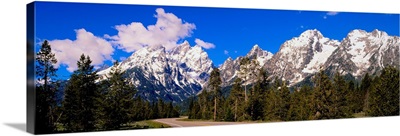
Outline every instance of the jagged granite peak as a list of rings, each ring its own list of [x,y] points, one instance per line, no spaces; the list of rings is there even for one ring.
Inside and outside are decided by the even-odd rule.
[[[236,79],[239,75],[240,67],[240,62],[243,56],[239,56],[234,60],[230,57],[219,67],[221,75],[222,82],[222,86],[228,86],[232,84],[235,78]],[[256,44],[252,48],[247,54],[245,57],[247,57],[251,60],[257,60],[259,66],[257,67],[261,68],[268,60],[272,58],[273,54],[270,52],[263,50],[260,46]]]
[[[246,56],[251,56],[255,54],[257,54],[264,51],[259,47],[258,43],[257,45],[256,43],[248,53]]]
[[[290,40],[286,41],[281,47],[281,48],[288,47],[297,47],[310,46],[309,42],[310,43],[320,40],[325,40],[321,42],[325,42],[329,40],[329,38],[324,38],[324,37],[321,33],[321,32],[316,29],[312,29],[314,30],[307,30],[300,34],[299,37],[295,37]],[[317,46],[316,48],[318,48]]]
[[[234,60],[230,57],[228,57],[226,61],[232,61]]]
[[[321,32],[319,30],[315,29],[311,29],[307,30],[300,34],[301,35],[297,38],[302,39],[309,39],[315,36],[319,38],[322,38],[323,36]]]
[[[263,66],[266,62],[267,61],[272,58],[273,54],[271,52],[265,51],[258,46],[260,45],[256,44],[255,44],[251,50],[247,53],[246,57],[247,57],[252,60],[253,59],[257,59],[258,62],[260,66]]]
[[[220,71],[221,81],[222,79],[222,85],[223,87],[228,86],[232,84],[235,78],[237,78],[240,67],[239,63],[241,58],[238,57],[237,59],[233,60],[227,60],[219,67]]]
[[[227,58],[229,59],[226,59],[222,65],[221,65],[219,69],[225,70],[232,69],[234,67],[235,63],[236,60],[234,60],[230,57]]]
[[[165,47],[164,46],[159,44],[159,45],[148,46],[144,49],[146,49],[150,52],[157,51],[161,51],[165,52]]]
[[[240,60],[244,57],[238,57],[234,60],[230,57],[219,67],[222,81],[222,86],[228,86],[232,84],[234,80],[235,79],[237,78],[239,70],[240,70]]]
[[[332,73],[336,71],[340,72],[344,75],[348,74],[354,76],[355,78],[359,78],[366,73],[375,74],[381,70],[384,66],[391,65],[397,67],[399,66],[399,50],[400,42],[398,36],[390,36],[385,32],[374,29],[371,33],[364,30],[357,29],[350,32],[343,40],[339,48],[333,55],[329,57],[329,61],[324,66]],[[346,59],[339,59],[344,58]]]
[[[378,37],[387,36],[388,34],[386,32],[378,30],[379,29],[374,29],[371,33],[374,37]]]
[[[180,44],[176,47],[171,50],[171,54],[181,54],[181,53],[183,54],[187,52],[187,51],[191,49],[189,42],[185,40],[184,42]]]
[[[351,31],[350,31],[347,36],[348,37],[354,37],[363,36],[367,35],[367,32],[365,30],[359,29],[355,29]]]
[[[282,44],[280,49],[264,66],[272,75],[289,81],[289,85],[292,85],[303,80],[308,75],[318,71],[325,63],[327,59],[332,53],[338,47],[339,43],[337,40],[333,40],[324,37],[318,30],[314,29],[315,30],[308,30],[302,33],[301,33],[299,37],[295,37],[287,41]]]
[[[383,38],[387,38],[392,37],[385,32],[377,30],[379,29],[375,29],[371,32],[368,32],[364,30],[356,29],[357,30],[352,30],[347,36],[344,40],[350,40],[350,42],[355,43],[359,41],[364,41],[369,39],[370,40],[374,40],[378,42],[386,39]]]
[[[184,72],[188,73],[192,78],[198,79],[197,80],[202,86],[207,82],[209,75],[211,72],[213,67],[213,63],[206,52],[199,46],[193,46],[195,47],[191,47],[191,49],[186,52],[179,62],[179,65],[183,68],[188,70]],[[174,58],[176,57],[172,57],[170,58]]]
[[[271,52],[265,51],[258,46],[260,45],[256,44],[255,44],[252,49],[248,52],[246,56],[250,58],[250,59],[254,59],[255,57],[268,56],[269,58],[272,57],[273,54]]]

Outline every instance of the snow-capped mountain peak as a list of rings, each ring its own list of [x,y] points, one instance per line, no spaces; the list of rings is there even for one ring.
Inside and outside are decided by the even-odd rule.
[[[252,48],[248,53],[246,56],[251,57],[255,55],[262,55],[263,51],[264,52],[258,45],[259,44],[255,44]]]
[[[184,42],[171,50],[172,54],[178,54],[183,52],[183,53],[188,51],[188,49],[189,51],[191,47],[190,46],[189,42],[185,40]]]
[[[233,60],[230,56],[229,58],[228,56],[227,61],[233,61]]]
[[[312,30],[307,30],[299,35],[299,37],[295,37],[290,40],[286,41],[281,47],[280,51],[286,52],[290,52],[290,50],[282,50],[283,47],[283,49],[298,48],[304,48],[302,47],[308,48],[305,46],[311,46],[315,47],[315,45],[321,45],[319,44],[312,44],[315,43],[324,43],[329,41],[329,39],[324,37],[323,36],[320,31],[316,30],[318,29],[314,29]],[[288,47],[290,48],[287,48]]]
[[[138,94],[143,98],[150,100],[155,100],[160,98],[166,101],[175,101],[173,102],[181,101],[193,95],[196,95],[202,88],[208,79],[213,66],[212,61],[208,58],[208,54],[199,46],[191,47],[189,43],[186,41],[181,44],[173,48],[167,52],[163,46],[148,46],[136,51],[119,65],[122,71],[126,71],[127,76],[129,77],[131,81],[139,90]],[[98,74],[105,79],[105,75],[110,72],[110,68],[99,72]]]
[[[303,80],[306,76],[319,70],[321,66],[325,63],[327,59],[339,45],[338,41],[323,37],[323,35],[318,30],[314,29],[315,30],[307,30],[299,35],[299,37],[295,37],[287,41],[282,45],[280,49],[268,63],[264,67],[278,77],[290,80],[289,85],[292,85]]]
[[[360,36],[365,35],[368,33],[364,30],[360,29],[355,29],[353,30],[348,33],[348,37],[355,36]]]
[[[371,36],[378,37],[387,36],[387,33],[383,31],[377,30],[379,29],[374,29],[371,34],[373,35]]]
[[[385,32],[375,29],[371,33],[364,30],[357,29],[350,32],[347,36],[341,43],[340,47],[335,55],[331,56],[332,60],[326,66],[337,71],[343,71],[354,76],[361,76],[366,73],[374,74],[385,66],[388,65],[393,65],[398,63],[398,57],[395,57],[399,50],[400,42],[397,36],[390,36]],[[330,66],[328,65],[335,64],[346,63],[346,67],[342,68]],[[343,60],[342,62],[338,62],[333,59],[347,57],[347,60]]]
[[[322,38],[323,36],[319,30],[315,29],[309,29],[311,30],[307,30],[300,34],[299,39],[309,39],[313,37],[315,37]]]
[[[247,53],[246,57],[248,57],[250,59],[257,59],[258,62],[260,66],[262,66],[266,63],[265,62],[272,58],[273,54],[271,52],[265,51],[258,46],[260,45],[256,44],[252,47],[252,49]]]
[[[262,49],[261,48],[258,44],[255,44],[252,48],[247,54],[246,56],[251,57],[255,55],[260,56],[269,54],[268,53],[268,51],[265,51]]]
[[[257,60],[259,65],[258,68],[260,68],[269,60],[273,57],[273,54],[270,52],[264,50],[257,44],[255,44],[249,52],[248,52],[246,56],[242,57],[243,56],[238,57],[234,60],[230,57],[225,60],[225,61],[219,68],[221,72],[221,77],[223,81],[223,85],[221,86],[227,86],[229,85],[238,77],[240,69],[240,61],[245,57],[249,58],[251,60]]]

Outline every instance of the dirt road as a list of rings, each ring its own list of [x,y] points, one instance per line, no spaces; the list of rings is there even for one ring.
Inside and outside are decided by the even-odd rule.
[[[180,121],[176,119],[185,119],[183,118],[166,118],[164,119],[157,119],[153,121],[155,121],[169,125],[172,127],[184,127],[201,126],[208,126],[223,125],[227,125],[242,124],[246,124],[246,122],[222,122],[204,121]]]

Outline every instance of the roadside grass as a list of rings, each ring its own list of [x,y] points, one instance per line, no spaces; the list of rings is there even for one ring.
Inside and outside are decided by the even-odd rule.
[[[157,128],[168,128],[172,127],[168,125],[163,123],[158,122],[151,120],[143,120],[145,121],[140,121],[126,124],[126,129],[140,129]]]
[[[158,122],[151,120],[144,120],[142,121],[134,122],[121,125],[119,128],[112,130],[125,130],[142,129],[161,128],[168,128],[172,127],[168,125],[163,123]],[[64,125],[60,123],[56,123],[56,132],[54,133],[59,133],[68,132],[65,128],[65,126]],[[97,129],[93,131],[105,131],[108,129]]]
[[[211,119],[190,119],[186,116],[184,116],[176,120],[179,121],[184,121],[199,122],[203,121],[214,122],[235,122],[233,121],[224,121],[222,120],[218,121],[214,121]],[[238,121],[236,122],[251,123],[259,123],[274,122],[282,122],[277,120],[275,121],[266,121],[258,120],[254,121],[248,120],[244,120],[242,121]]]
[[[365,112],[360,112],[358,113],[354,113],[353,116],[355,118],[362,118],[367,117]]]

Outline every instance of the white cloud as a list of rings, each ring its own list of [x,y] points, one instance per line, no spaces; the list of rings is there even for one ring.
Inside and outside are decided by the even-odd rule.
[[[229,54],[229,51],[225,50],[224,49],[224,54],[227,55]]]
[[[335,12],[331,11],[329,12],[327,12],[323,17],[323,19],[327,19],[329,15],[330,16],[335,16],[339,14],[339,12]]]
[[[215,45],[211,43],[205,42],[203,40],[199,39],[196,38],[195,41],[196,44],[206,49],[215,48]]]
[[[120,62],[124,61],[125,59],[126,61],[126,57],[120,57]]]
[[[118,31],[118,34],[114,36],[105,35],[105,37],[113,40],[113,43],[118,44],[119,48],[127,52],[133,52],[137,50],[147,46],[162,45],[168,50],[176,46],[177,46],[177,41],[184,38],[191,36],[192,32],[195,28],[195,24],[184,22],[178,17],[171,13],[166,13],[163,8],[159,8],[155,10],[157,14],[153,17],[157,18],[156,24],[145,27],[142,23],[138,22],[133,22],[127,25],[124,24],[115,26]]]
[[[111,54],[113,56],[114,49],[110,43],[104,39],[96,36],[89,32],[84,29],[75,30],[76,34],[76,40],[65,39],[63,40],[53,40],[49,41],[56,58],[58,61],[55,67],[59,67],[61,65],[66,65],[69,72],[72,72],[77,69],[77,64],[76,64],[80,57],[82,53],[89,56],[92,61],[92,65],[98,66],[102,65],[105,60],[112,60]]]
[[[340,13],[338,12],[328,12],[326,15],[330,16],[334,16]]]

